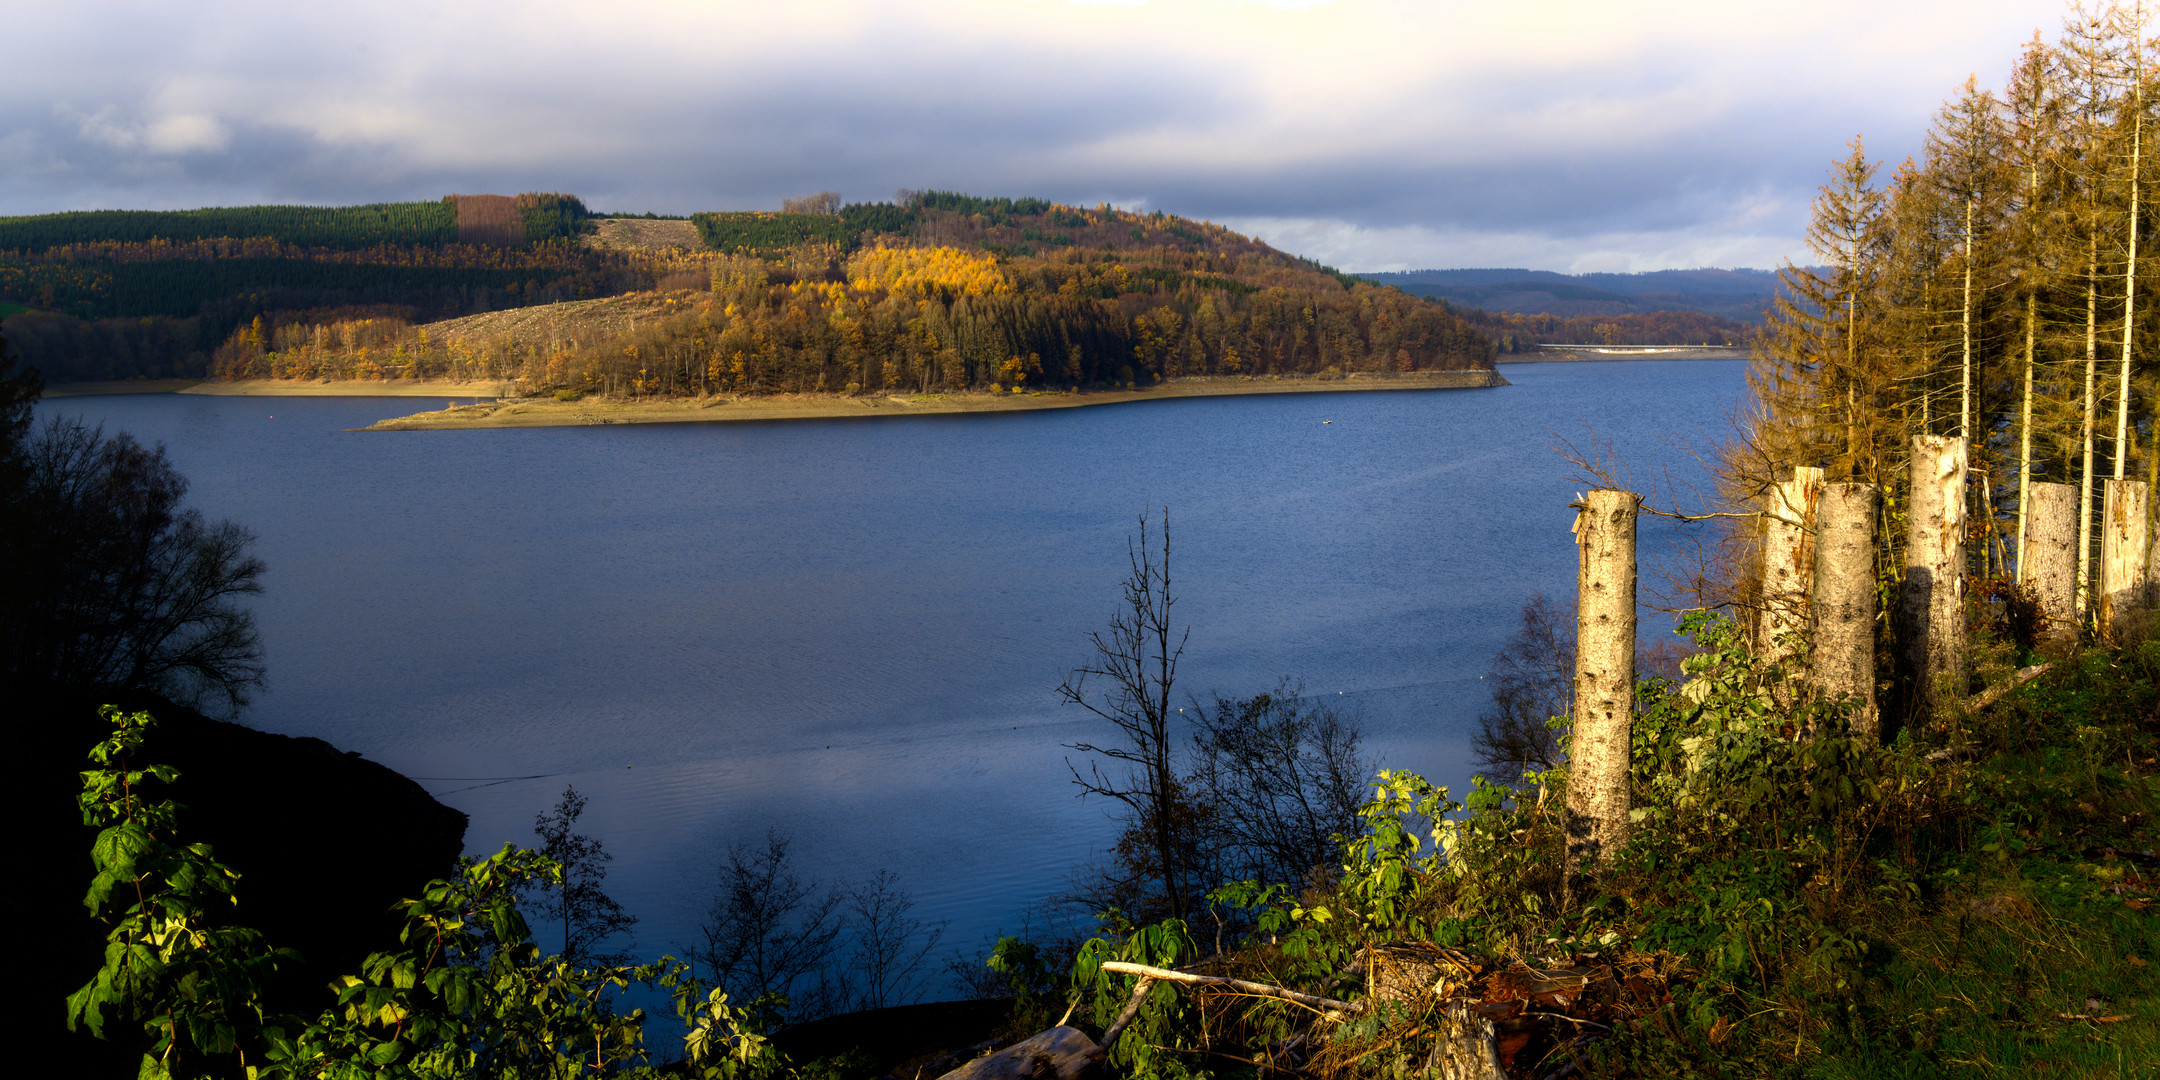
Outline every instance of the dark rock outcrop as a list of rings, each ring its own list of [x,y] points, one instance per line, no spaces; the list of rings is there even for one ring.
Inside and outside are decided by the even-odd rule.
[[[215,857],[240,873],[231,921],[262,930],[270,944],[299,951],[303,962],[281,969],[272,992],[273,1009],[311,1018],[332,1002],[326,986],[337,975],[356,971],[367,953],[394,946],[401,919],[394,905],[453,870],[462,847],[466,816],[437,802],[410,779],[318,739],[288,737],[215,720],[161,699],[124,695],[110,703],[154,714],[158,723],[145,745],[148,759],[173,765],[181,775],[165,794],[181,806],[181,841],[211,843]],[[65,997],[95,974],[107,927],[91,918],[81,902],[91,874],[89,851],[94,831],[83,826],[76,801],[88,748],[109,734],[92,701],[32,693],[15,698],[4,723],[17,760],[3,803],[23,856],[16,882],[0,892],[6,923],[19,929],[16,976],[8,980],[9,1012],[28,1034],[87,1076],[133,1076],[142,1045],[130,1030],[109,1043],[65,1032]]]

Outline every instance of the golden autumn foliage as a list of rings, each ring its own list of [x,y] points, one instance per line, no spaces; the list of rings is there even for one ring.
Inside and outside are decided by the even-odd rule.
[[[950,301],[961,297],[998,295],[1012,292],[1012,284],[1001,271],[994,255],[980,251],[968,251],[946,246],[927,248],[889,248],[882,245],[855,255],[848,263],[847,274],[850,287],[863,292],[879,291],[912,299]]]

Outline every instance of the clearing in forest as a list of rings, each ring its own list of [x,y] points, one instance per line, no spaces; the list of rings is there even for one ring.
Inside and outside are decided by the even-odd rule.
[[[675,311],[681,306],[656,293],[629,293],[612,297],[556,303],[494,311],[426,324],[423,329],[434,341],[480,343],[506,338],[528,341],[545,340],[583,340],[629,333],[639,321]]]
[[[458,239],[462,243],[512,247],[522,246],[526,240],[526,230],[523,217],[511,197],[499,195],[453,195],[456,208]]]
[[[637,218],[603,218],[597,220],[597,232],[588,236],[587,243],[591,247],[655,251],[675,249],[695,250],[703,245],[694,224],[688,220],[664,220]]]

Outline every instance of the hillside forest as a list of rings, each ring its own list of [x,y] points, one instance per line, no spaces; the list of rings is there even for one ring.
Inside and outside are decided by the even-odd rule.
[[[428,378],[496,380],[524,393],[647,395],[822,391],[860,393],[1136,385],[1189,376],[1334,376],[1484,367],[1494,355],[1534,354],[1539,344],[1744,344],[1758,328],[1745,308],[1768,302],[1758,273],[1712,271],[1573,276],[1529,271],[1457,271],[1349,276],[1208,223],[1168,215],[935,191],[902,191],[890,202],[844,204],[830,191],[790,200],[781,212],[711,212],[677,220],[670,244],[607,242],[595,235],[597,221],[662,222],[659,215],[597,215],[572,194],[452,195],[439,201],[342,207],[268,206],[176,211],[101,211],[0,218],[0,311],[23,358],[55,383],[166,378],[356,380]],[[584,301],[533,319],[483,319],[492,313]]]
[[[26,359],[55,382],[161,376],[312,379],[452,378],[515,383],[521,391],[623,395],[974,390],[1142,384],[1194,375],[1342,375],[1487,367],[1493,350],[1489,338],[1447,307],[1286,255],[1221,227],[1166,215],[934,192],[904,192],[893,202],[843,205],[829,193],[791,202],[793,211],[695,214],[696,248],[601,248],[582,242],[595,217],[572,195],[452,196],[442,202],[343,208],[263,207],[171,213],[111,212],[0,219],[0,298],[37,308],[10,318],[8,331]],[[573,306],[511,332],[475,315],[567,300],[627,299],[639,317],[587,319]]]

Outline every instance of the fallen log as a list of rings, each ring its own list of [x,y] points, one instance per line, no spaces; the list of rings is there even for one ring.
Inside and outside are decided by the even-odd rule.
[[[1286,1000],[1324,1012],[1358,1013],[1364,1010],[1363,1003],[1347,1002],[1303,993],[1267,984],[1221,976],[1206,976],[1121,961],[1109,961],[1102,964],[1102,970],[1120,974],[1140,975],[1143,982],[1157,980],[1197,986],[1220,986],[1242,993]],[[1129,1003],[1127,1009],[1132,1012],[1140,996],[1137,992],[1133,1003]]]
[[[1966,704],[1967,711],[1976,712],[1993,704],[2009,693],[2049,670],[2052,662],[2046,662],[2019,670],[2012,678],[2002,685],[1986,690],[1968,700]]]
[[[2009,693],[2049,670],[2053,662],[2046,662],[2019,670],[2012,678],[2000,685],[1986,690],[1968,699],[1965,704],[1966,712],[1977,712],[1997,702]],[[1970,744],[1961,744],[1930,752],[1922,759],[1930,763],[1938,763],[1976,752],[1977,748]]]

